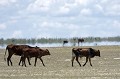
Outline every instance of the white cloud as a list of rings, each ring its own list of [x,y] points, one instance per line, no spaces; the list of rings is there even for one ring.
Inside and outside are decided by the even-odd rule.
[[[75,3],[79,5],[87,5],[89,1],[90,0],[75,0]]]
[[[51,4],[55,2],[55,0],[46,0],[48,1],[42,0],[37,0],[33,3],[29,4],[29,6],[27,8],[28,11],[33,12],[46,11],[50,10],[49,9]]]
[[[39,27],[48,29],[52,29],[52,30],[56,29],[61,30],[59,29],[63,29],[66,30],[64,29],[72,30],[76,30],[80,28],[79,26],[71,23],[59,22],[51,22],[45,21],[41,23],[40,22]]]
[[[101,5],[97,4],[94,6],[96,7],[96,11],[104,12],[103,7]]]
[[[111,0],[113,1],[109,0],[102,0],[99,4],[103,7],[104,13],[104,14],[108,16],[112,15],[116,16],[120,15],[120,0]]]
[[[33,29],[37,30],[36,31],[37,33],[37,31],[42,33],[45,32],[49,32],[51,29],[51,33],[53,31],[59,30],[63,27],[64,27],[63,23],[58,22],[46,21],[41,21],[43,22],[33,23]],[[39,28],[41,29],[38,29]]]
[[[109,1],[107,0],[101,0],[101,3],[107,3]]]
[[[91,15],[92,13],[92,12],[89,8],[85,8],[81,10],[80,14],[83,15]]]
[[[46,27],[49,26],[49,23],[45,21],[41,24],[42,27]]]
[[[7,25],[6,27],[6,24],[2,23],[1,25],[0,23],[0,30],[2,30],[6,29]]]
[[[65,3],[62,4],[64,5],[57,6],[55,10],[54,9],[52,13],[53,15],[62,16],[67,16],[71,15],[71,12],[73,15],[74,11],[73,10],[77,9],[74,7],[77,7],[77,5],[73,3],[69,3],[65,2]]]
[[[110,8],[107,8],[108,13],[107,11],[107,13],[111,15],[120,15],[120,4],[115,4],[111,6],[108,7]]]
[[[20,30],[16,30],[18,31],[14,31],[12,35],[12,38],[18,38],[22,37],[22,31]]]
[[[0,6],[5,6],[10,4],[13,3],[17,2],[17,0],[0,0]]]
[[[39,34],[35,37],[38,38],[44,38],[42,37],[47,38],[45,37],[50,38],[54,36],[55,35],[52,35],[49,33],[50,34],[43,32]]]
[[[63,14],[65,14],[69,13],[70,9],[69,7],[65,6],[62,7],[61,6],[59,12]]]
[[[115,20],[111,23],[113,23],[113,27],[120,28],[120,21],[116,20]]]
[[[3,6],[8,5],[10,6],[8,7],[0,8],[1,13],[0,13],[2,16],[5,12],[5,15],[0,17],[4,18],[2,19],[1,20],[2,24],[0,24],[0,30],[7,31],[8,31],[8,28],[6,30],[6,24],[9,28],[9,32],[14,32],[12,36],[13,37],[27,37],[30,33],[31,37],[35,37],[35,35],[39,37],[45,36],[46,37],[59,36],[63,37],[68,36],[68,37],[77,36],[103,36],[100,32],[102,31],[101,30],[107,33],[112,31],[110,30],[113,29],[112,32],[116,32],[117,28],[120,28],[120,21],[119,17],[120,13],[120,1],[118,0],[112,0],[114,1],[106,0],[29,0],[24,2],[23,0],[18,1],[18,3],[16,3],[20,6],[15,7],[11,7],[13,3],[17,2],[17,0],[0,0],[0,7],[2,4]],[[27,32],[26,30],[25,30],[28,26],[33,28],[28,28]],[[15,31],[17,27],[18,31]],[[3,34],[5,35],[4,31]],[[107,37],[107,34],[103,34],[106,35]],[[109,27],[109,28],[107,27],[108,25]],[[110,15],[115,15],[113,16]],[[106,22],[109,21],[108,23]]]
[[[59,22],[52,22],[44,21],[38,25],[40,26],[39,27],[51,29],[49,28],[59,28],[64,27],[64,24]]]
[[[72,31],[75,31],[80,29],[80,26],[73,24],[69,24],[65,25],[69,27],[67,28]]]

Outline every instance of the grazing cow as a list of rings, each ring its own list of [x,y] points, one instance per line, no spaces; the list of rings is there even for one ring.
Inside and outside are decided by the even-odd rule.
[[[81,42],[81,45],[83,41],[84,43],[84,39],[83,38],[79,38],[78,41],[78,45],[79,47],[79,42]]]
[[[28,57],[33,58],[31,57],[35,57],[35,62],[34,66],[36,66],[37,59],[38,57],[41,61],[43,65],[44,66],[45,66],[41,57],[46,55],[50,55],[50,53],[48,49],[43,50],[43,49],[38,48],[34,47],[35,48],[27,48],[23,49],[22,62],[23,62],[22,67],[24,64],[26,68],[25,58],[26,59]]]
[[[76,57],[76,60],[81,67],[80,61],[79,63],[78,58],[79,57],[86,57],[86,61],[84,65],[82,66],[85,66],[88,61],[88,58],[91,66],[92,66],[91,62],[91,58],[93,58],[95,56],[99,56],[100,58],[100,52],[101,51],[90,48],[73,48],[72,51],[72,68],[73,66],[73,62]]]
[[[63,47],[64,45],[65,44],[69,42],[66,40],[63,41]]]
[[[11,67],[13,65],[11,59],[11,58],[13,54],[16,55],[21,56],[23,52],[22,51],[23,48],[31,48],[31,46],[25,45],[15,45],[11,44],[7,46],[5,51],[4,60],[6,60],[6,58],[5,58],[7,50],[8,50],[8,54],[7,61],[8,67],[9,65],[9,61],[11,63]],[[29,63],[29,65],[31,65],[29,59],[30,58],[27,58]],[[21,61],[20,59],[19,66],[21,62]]]

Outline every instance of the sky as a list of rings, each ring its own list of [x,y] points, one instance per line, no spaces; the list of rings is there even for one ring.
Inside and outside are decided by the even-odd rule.
[[[120,0],[0,0],[0,38],[40,38],[44,37],[47,38],[63,38],[82,37],[109,37],[120,36]]]

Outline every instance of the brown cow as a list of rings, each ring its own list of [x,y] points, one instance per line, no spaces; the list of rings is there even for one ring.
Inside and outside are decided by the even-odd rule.
[[[22,51],[23,48],[31,48],[31,46],[25,45],[15,45],[11,44],[7,46],[5,52],[4,59],[6,60],[5,56],[8,49],[8,54],[7,61],[8,67],[9,65],[9,61],[11,63],[11,67],[13,65],[11,59],[11,58],[13,54],[16,55],[21,56],[23,52]],[[31,65],[29,59],[30,58],[27,58],[29,63],[29,65]],[[21,61],[20,59],[19,66]]]
[[[91,58],[93,58],[95,56],[99,56],[100,58],[100,52],[101,51],[90,48],[73,48],[72,51],[72,68],[73,66],[73,62],[76,57],[76,60],[81,67],[80,61],[79,63],[78,58],[79,57],[86,57],[86,61],[84,65],[82,66],[85,66],[88,61],[88,58],[91,66],[92,66],[91,62]]]
[[[83,38],[79,38],[78,41],[78,45],[79,47],[79,42],[81,42],[81,46],[82,46],[82,42],[84,42],[84,39]]]
[[[64,40],[63,43],[63,48],[65,44],[69,42],[66,40]]]
[[[37,59],[38,57],[41,61],[43,65],[44,66],[45,66],[41,57],[46,55],[50,55],[50,53],[48,49],[43,50],[43,49],[38,48],[34,47],[35,48],[27,48],[23,49],[22,62],[23,62],[22,67],[24,64],[26,68],[26,64],[25,61],[27,57],[31,57],[29,58],[35,57],[35,62],[34,66],[36,66]]]

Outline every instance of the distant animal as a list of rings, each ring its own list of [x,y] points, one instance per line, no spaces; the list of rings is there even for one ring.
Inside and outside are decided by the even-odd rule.
[[[8,49],[8,54],[7,61],[8,67],[9,65],[9,61],[11,63],[11,67],[13,65],[11,59],[11,58],[13,54],[16,55],[21,56],[23,52],[22,53],[23,48],[31,48],[31,46],[27,45],[16,45],[10,44],[9,46],[8,44],[5,51],[4,60],[6,60],[6,56],[5,58],[6,54],[6,53]],[[30,66],[31,64],[29,58],[27,58],[29,63]],[[19,66],[21,62],[21,61],[20,59]]]
[[[79,47],[79,42],[81,42],[81,45],[83,41],[84,43],[84,39],[83,38],[79,38],[78,41],[78,45]]]
[[[80,61],[79,63],[78,58],[81,57],[86,57],[86,61],[83,66],[85,66],[88,61],[88,58],[91,66],[92,66],[91,59],[92,58],[95,56],[99,56],[100,58],[100,50],[98,50],[90,48],[73,48],[72,51],[72,61],[71,59],[72,63],[72,68],[73,66],[73,64],[75,57],[77,62],[81,67]]]
[[[22,63],[23,61],[22,66],[24,65],[26,68],[26,64],[25,61],[27,57],[31,57],[29,58],[35,57],[35,62],[34,66],[36,66],[37,59],[38,57],[41,61],[43,65],[44,66],[45,66],[41,57],[46,55],[50,55],[50,53],[48,49],[42,49],[34,47],[35,48],[27,48],[23,49],[22,61]]]
[[[63,46],[67,43],[69,42],[66,40],[63,41]]]

